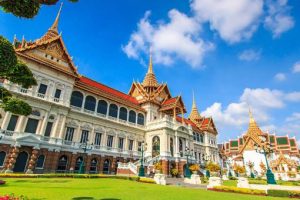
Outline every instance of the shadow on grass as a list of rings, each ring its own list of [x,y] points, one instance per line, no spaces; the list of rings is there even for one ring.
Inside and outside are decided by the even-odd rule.
[[[97,199],[96,199],[93,197],[73,197],[72,200],[97,200]],[[100,200],[120,200],[122,199],[112,198],[101,198],[103,199],[98,199]]]

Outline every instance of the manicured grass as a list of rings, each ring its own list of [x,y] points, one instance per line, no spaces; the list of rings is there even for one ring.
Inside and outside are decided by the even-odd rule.
[[[223,181],[223,185],[226,186],[237,186],[237,180],[226,180],[228,181]]]
[[[22,194],[26,196],[31,200],[44,200],[48,199],[61,200],[66,200],[71,199],[76,200],[83,199],[106,200],[220,200],[230,200],[234,199],[245,200],[252,200],[256,199],[265,200],[279,200],[285,198],[279,198],[259,196],[247,195],[228,193],[209,191],[201,189],[184,188],[177,186],[162,186],[153,184],[141,183],[133,181],[115,179],[105,178],[93,179],[59,178],[4,178],[7,184],[3,186],[0,186],[0,195],[13,193],[20,196]]]

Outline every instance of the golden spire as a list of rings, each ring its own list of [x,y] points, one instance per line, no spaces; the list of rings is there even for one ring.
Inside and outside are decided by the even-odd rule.
[[[50,28],[49,30],[51,30],[57,33],[58,33],[58,24],[62,8],[63,4],[63,1],[60,6],[60,8],[55,20],[53,24]]]
[[[263,134],[263,133],[257,124],[254,118],[251,110],[249,106],[249,125],[247,133],[247,135],[251,135],[255,137],[257,138],[255,139],[259,139],[258,136]]]
[[[143,81],[142,85],[145,87],[157,87],[158,85],[156,78],[156,77],[153,71],[152,55],[151,48],[150,51],[149,64],[147,73]]]
[[[193,91],[193,100],[191,112],[189,116],[189,119],[193,120],[191,121],[196,121],[201,119],[201,116],[198,111],[198,107],[197,109],[195,98],[194,93]]]

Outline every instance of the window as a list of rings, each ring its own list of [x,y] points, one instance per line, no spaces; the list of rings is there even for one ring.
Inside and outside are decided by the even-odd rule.
[[[156,137],[153,137],[152,142],[152,157],[156,157],[156,156],[160,155],[160,138],[158,136],[154,136]]]
[[[54,98],[59,99],[61,94],[61,90],[60,89],[56,89],[55,93]]]
[[[90,173],[96,173],[97,171],[97,160],[98,159],[94,158],[91,160],[90,169]]]
[[[197,138],[196,139],[196,134],[197,133],[193,132],[193,138],[195,142]]]
[[[64,172],[67,168],[67,163],[68,161],[67,156],[64,155],[60,157],[58,163],[57,171],[60,172]]]
[[[89,131],[85,130],[82,130],[81,138],[80,143],[86,143],[88,140]]]
[[[200,142],[202,142],[203,144],[204,140],[202,133],[200,136]]]
[[[95,142],[94,140],[95,145],[101,145],[101,141],[102,133],[96,133],[95,136]]]
[[[5,160],[6,154],[4,151],[1,151],[0,154],[0,166],[3,166]]]
[[[174,149],[173,138],[170,138],[170,150],[171,156],[174,156]]]
[[[194,152],[194,156],[197,161],[197,152]]]
[[[129,143],[128,150],[131,151],[133,150],[133,140],[129,140]]]
[[[107,111],[107,102],[103,100],[99,100],[98,102],[97,113],[99,113],[105,115],[106,115]]]
[[[29,118],[27,122],[27,124],[25,130],[26,133],[31,133],[35,134],[36,132],[39,121],[40,120]]]
[[[74,171],[75,169],[75,172],[78,172],[80,168],[82,161],[83,163],[83,159],[81,156],[76,159],[75,167]]]
[[[52,128],[53,122],[48,122],[46,128],[44,136],[49,137],[50,137],[51,132]]]
[[[140,113],[138,115],[138,124],[140,125],[144,125],[144,115]]]
[[[142,142],[138,142],[138,151],[141,152],[142,150]]]
[[[82,93],[77,91],[73,91],[71,97],[70,105],[71,104],[73,106],[78,107],[82,107],[83,99],[83,95]]]
[[[86,110],[95,111],[96,101],[96,99],[95,98],[91,96],[87,96],[85,100],[85,104],[84,107]]]
[[[201,135],[197,134],[197,141],[200,142],[200,136]]]
[[[14,131],[18,120],[18,116],[14,115],[12,115],[9,122],[8,127],[7,125],[7,130],[12,131]]]
[[[40,84],[38,91],[39,94],[41,94],[45,95],[47,90],[47,85],[43,84]]]
[[[68,141],[72,141],[73,140],[73,136],[74,132],[75,129],[71,127],[67,127],[66,131],[65,140]]]
[[[124,138],[119,138],[118,148],[122,150],[123,150]]]
[[[117,105],[113,104],[111,104],[109,108],[109,116],[116,118],[117,118],[118,113],[118,109]]]
[[[44,164],[45,156],[44,155],[40,155],[37,160],[36,163],[36,168],[43,168]]]
[[[123,107],[120,108],[119,119],[127,121],[127,109]]]
[[[136,113],[135,112],[131,110],[129,113],[129,122],[134,123],[136,123]]]
[[[113,143],[113,136],[109,135],[108,134],[107,141],[107,147],[112,147]]]

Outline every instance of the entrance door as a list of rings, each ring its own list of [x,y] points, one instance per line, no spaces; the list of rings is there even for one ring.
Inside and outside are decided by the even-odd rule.
[[[103,167],[103,174],[109,174],[110,170],[110,162],[107,158],[104,162]]]
[[[28,153],[24,151],[20,152],[22,153],[19,153],[18,157],[17,157],[15,165],[13,171],[16,172],[24,172],[25,170],[26,165],[27,163],[28,157]]]

